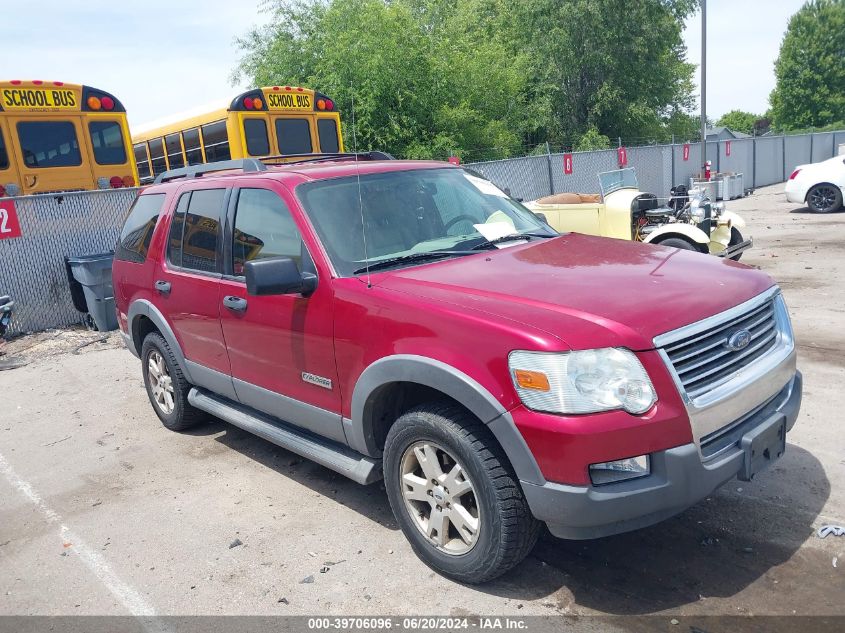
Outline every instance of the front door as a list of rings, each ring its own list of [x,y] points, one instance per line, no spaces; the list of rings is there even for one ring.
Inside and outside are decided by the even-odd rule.
[[[315,292],[307,298],[300,295],[249,296],[246,291],[244,266],[247,261],[269,257],[285,256],[293,258],[301,270],[316,271],[285,199],[289,194],[278,185],[257,181],[253,184],[246,184],[233,193],[233,202],[229,206],[225,274],[220,284],[221,322],[238,399],[245,404],[320,434],[343,442],[340,395],[334,358],[331,287],[322,279]]]
[[[91,189],[93,178],[81,116],[63,116],[59,117],[9,117],[9,129],[15,153],[20,159],[20,183],[23,194],[84,189]]]

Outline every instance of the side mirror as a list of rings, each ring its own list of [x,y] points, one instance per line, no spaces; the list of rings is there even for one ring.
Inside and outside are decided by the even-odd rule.
[[[544,223],[548,225],[548,221],[547,217],[544,213],[534,211],[534,215]]]
[[[274,257],[249,261],[245,263],[244,270],[248,294],[253,296],[295,294],[301,294],[306,297],[313,293],[317,285],[317,278],[314,274],[300,272],[294,261],[289,257]]]

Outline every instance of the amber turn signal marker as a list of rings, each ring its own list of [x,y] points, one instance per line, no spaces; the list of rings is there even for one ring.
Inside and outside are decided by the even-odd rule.
[[[87,103],[88,107],[92,110],[101,110],[101,101],[95,96],[88,96]]]
[[[515,369],[514,374],[517,384],[522,388],[540,391],[550,391],[550,385],[547,377],[543,372]]]

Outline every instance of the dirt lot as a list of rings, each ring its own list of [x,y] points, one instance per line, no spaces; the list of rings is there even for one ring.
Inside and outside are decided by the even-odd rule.
[[[783,460],[753,483],[734,482],[680,516],[636,533],[589,542],[565,542],[546,537],[516,571],[483,587],[464,586],[435,575],[414,557],[393,519],[381,486],[363,487],[219,421],[184,435],[165,431],[152,412],[143,389],[138,361],[110,339],[86,332],[47,333],[14,341],[5,350],[30,362],[21,368],[0,372],[0,614],[543,614],[663,614],[666,618],[713,614],[845,614],[845,536],[819,539],[813,531],[824,523],[845,524],[845,426],[841,425],[845,374],[845,284],[845,213],[821,217],[785,203],[779,185],[727,205],[747,218],[756,246],[742,260],[766,271],[781,283],[793,316],[805,380],[804,406]]]

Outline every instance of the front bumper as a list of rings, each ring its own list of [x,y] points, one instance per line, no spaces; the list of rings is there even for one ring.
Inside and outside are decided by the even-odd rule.
[[[532,512],[537,519],[544,521],[555,536],[571,539],[591,539],[629,531],[651,525],[679,513],[707,496],[724,483],[746,472],[748,458],[742,445],[760,428],[776,419],[785,419],[785,430],[790,430],[797,419],[802,397],[802,375],[797,370],[786,386],[765,404],[726,427],[723,436],[710,441],[717,449],[703,457],[698,445],[691,443],[650,454],[652,473],[640,479],[600,486],[575,486],[548,482],[540,486],[522,481],[522,487]]]

